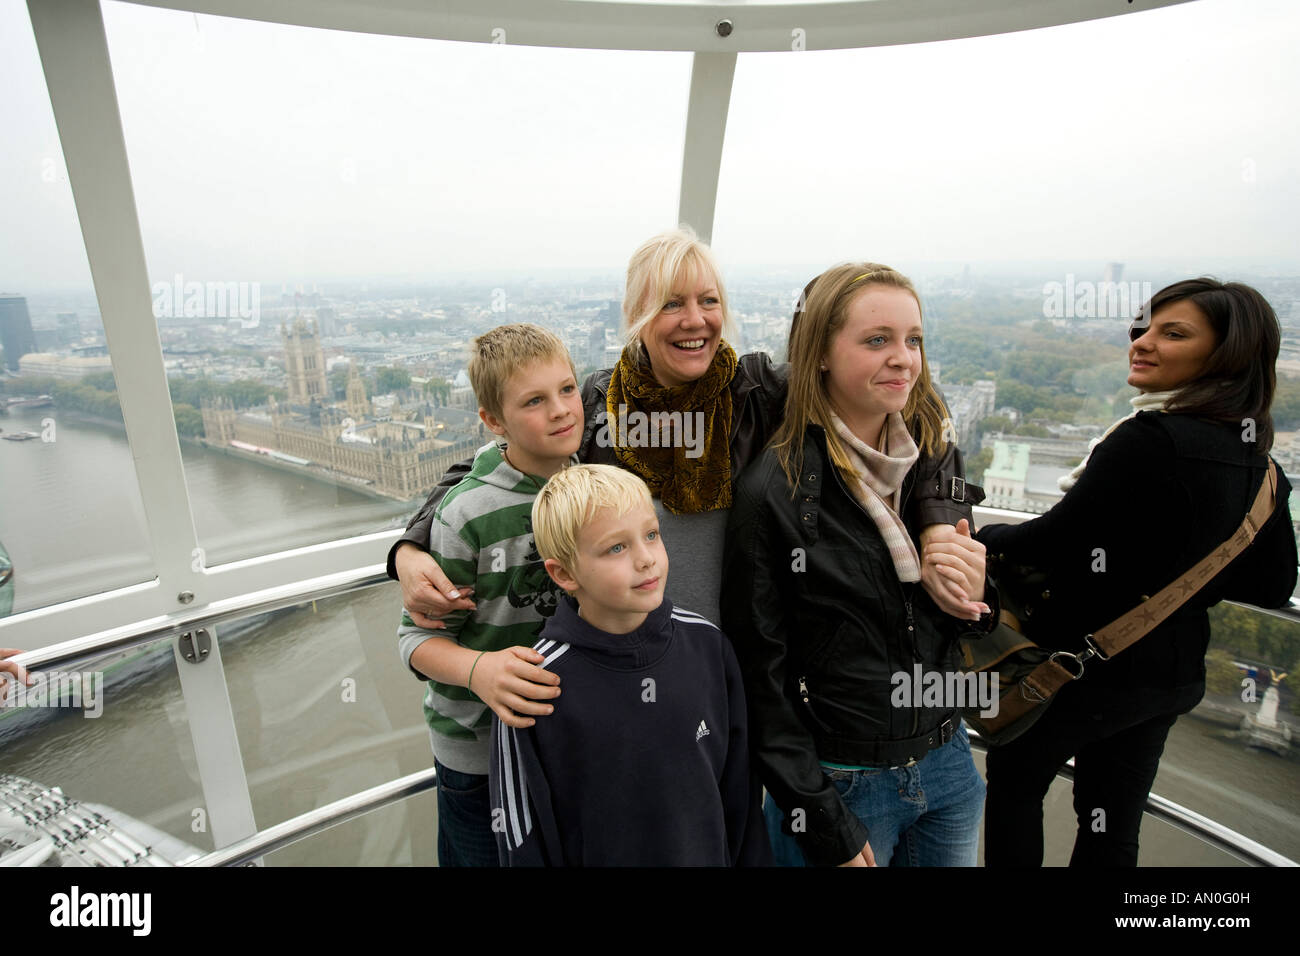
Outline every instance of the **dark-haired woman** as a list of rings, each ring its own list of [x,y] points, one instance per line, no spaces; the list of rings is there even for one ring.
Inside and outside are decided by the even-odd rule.
[[[1181,576],[1238,528],[1264,480],[1273,434],[1270,412],[1281,332],[1273,310],[1257,291],[1245,285],[1197,279],[1175,283],[1156,294],[1131,329],[1128,383],[1138,389],[1134,413],[1110,428],[1062,485],[1067,494],[1046,514],[1019,525],[986,525],[978,535],[994,561],[1030,566],[1049,575],[1043,598],[1032,616],[1030,636],[1045,648],[1082,651],[1084,636],[1114,620]],[[1297,583],[1297,554],[1287,506],[1290,487],[1279,468],[1275,511],[1249,548],[1142,639],[1111,660],[1090,659],[1081,678],[1063,687],[1043,717],[1026,734],[988,753],[985,858],[987,865],[1042,865],[1042,799],[1061,766],[1074,756],[1074,805],[1079,824],[1071,865],[1136,866],[1141,816],[1169,730],[1179,715],[1193,709],[1205,691],[1204,657],[1211,634],[1206,609],[1227,598],[1270,608],[1286,604]]]

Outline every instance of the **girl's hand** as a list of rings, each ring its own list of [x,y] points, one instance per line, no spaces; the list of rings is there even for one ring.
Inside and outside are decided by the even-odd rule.
[[[876,865],[869,841],[859,853],[848,861],[838,866],[843,867],[862,867],[866,866],[875,867]]]
[[[922,550],[921,584],[942,610],[953,617],[975,620],[990,610],[983,602],[985,575],[985,546],[970,535],[969,522],[963,517],[955,528],[945,525],[929,525],[921,532]]]
[[[471,587],[457,587],[452,584],[428,552],[410,542],[404,542],[393,559],[402,590],[403,605],[417,626],[429,629],[442,629],[446,625],[439,619],[454,610],[473,610],[476,605],[467,597],[474,592]]]

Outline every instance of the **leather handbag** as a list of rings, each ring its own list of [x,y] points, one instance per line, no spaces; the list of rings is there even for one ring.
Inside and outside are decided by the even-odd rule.
[[[1042,649],[1024,633],[1024,622],[1031,616],[1036,595],[1046,598],[1046,573],[1022,566],[1002,565],[993,572],[1001,606],[998,625],[989,635],[968,634],[961,639],[965,672],[996,674],[998,709],[992,716],[982,716],[979,707],[963,707],[963,718],[991,746],[1002,746],[1024,733],[1040,718],[1056,693],[1069,682],[1082,678],[1086,661],[1095,658],[1104,662],[1138,641],[1177,610],[1246,548],[1273,512],[1276,499],[1276,466],[1270,457],[1267,473],[1248,513],[1236,532],[1191,568],[1152,597],[1104,627],[1084,637],[1084,650],[1077,652]]]

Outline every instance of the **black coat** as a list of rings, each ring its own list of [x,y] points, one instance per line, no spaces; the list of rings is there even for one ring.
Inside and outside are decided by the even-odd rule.
[[[1084,635],[1102,627],[1176,579],[1237,530],[1263,480],[1267,462],[1240,426],[1208,422],[1180,414],[1144,412],[1121,424],[1095,448],[1078,483],[1048,513],[1019,525],[988,525],[976,535],[987,546],[991,562],[1022,564],[1047,572],[1047,581],[1028,621],[1028,633],[1042,647],[1081,651]],[[1297,582],[1297,552],[1287,504],[1291,487],[1280,469],[1276,509],[1251,546],[1152,632],[1109,661],[1089,660],[1084,677],[1061,690],[1061,700],[1077,695],[1133,694],[1143,688],[1191,691],[1197,699],[1204,690],[1204,658],[1211,633],[1206,609],[1227,598],[1269,608],[1287,604]]]
[[[729,518],[721,602],[723,629],[736,646],[751,711],[751,747],[765,786],[782,811],[805,810],[806,831],[797,835],[805,855],[814,865],[838,865],[858,853],[867,841],[867,829],[847,808],[821,769],[820,760],[852,765],[895,765],[919,758],[948,739],[961,720],[952,706],[894,706],[892,677],[898,673],[958,671],[957,636],[975,625],[942,613],[919,583],[901,583],[880,531],[829,462],[823,429],[811,425],[805,437],[803,465],[794,497],[774,452],[767,450],[741,477]],[[921,529],[914,510],[906,506],[917,487],[919,469],[915,465],[903,482],[901,513],[915,542]]]

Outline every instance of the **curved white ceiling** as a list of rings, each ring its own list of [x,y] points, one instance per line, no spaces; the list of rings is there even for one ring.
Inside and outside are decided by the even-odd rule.
[[[840,2],[753,2],[738,0],[729,3],[665,2],[624,2],[620,0],[299,0],[128,0],[146,5],[261,21],[360,32],[476,42],[601,49],[662,50],[724,53],[838,49],[912,43],[1012,32],[1131,13],[1191,0],[927,0],[844,0]],[[730,20],[731,33],[720,37],[717,23]]]

